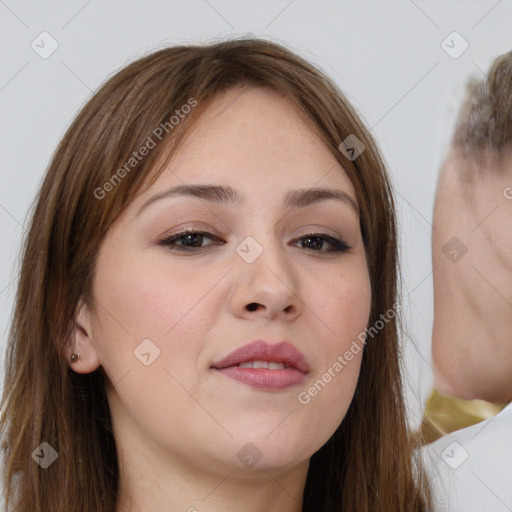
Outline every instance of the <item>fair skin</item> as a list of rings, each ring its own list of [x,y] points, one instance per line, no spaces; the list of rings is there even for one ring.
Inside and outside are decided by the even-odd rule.
[[[477,164],[474,159],[465,159],[459,152],[452,150],[446,159],[440,174],[434,211],[433,238],[434,295],[433,359],[436,388],[443,393],[465,399],[481,399],[501,404],[512,399],[512,233],[510,229],[512,218],[512,200],[506,197],[506,189],[510,190],[510,157],[500,165],[492,158]],[[452,237],[457,237],[467,248],[467,253],[453,263],[441,250]],[[457,246],[450,247],[457,252]]]
[[[216,97],[158,180],[131,203],[109,231],[100,249],[94,275],[93,294],[98,307],[94,313],[82,306],[76,319],[79,326],[74,342],[81,358],[71,366],[78,373],[88,373],[101,366],[108,377],[108,394],[120,464],[120,489],[116,512],[213,511],[300,512],[310,457],[329,439],[343,419],[352,399],[359,374],[362,351],[305,406],[298,401],[298,393],[308,389],[367,326],[371,300],[371,289],[358,215],[350,201],[326,200],[291,209],[282,204],[289,189],[329,188],[344,192],[357,205],[354,188],[340,164],[288,102],[276,93],[263,89],[248,88],[244,90],[230,90]],[[279,391],[258,390],[210,369],[211,364],[247,342],[260,338],[275,342],[287,339],[306,356],[312,368],[303,384]],[[173,186],[198,183],[232,187],[245,197],[245,204],[238,206],[185,196],[160,199],[138,211],[149,198]],[[212,234],[188,243],[194,253],[156,243],[187,227]],[[133,350],[147,337],[159,348],[160,356],[148,367],[134,356]],[[264,250],[251,264],[241,258],[236,249],[247,236],[253,237]],[[329,252],[330,242],[304,237],[314,231],[344,240],[351,248],[343,252]],[[253,467],[245,467],[236,453],[250,441],[262,456]]]

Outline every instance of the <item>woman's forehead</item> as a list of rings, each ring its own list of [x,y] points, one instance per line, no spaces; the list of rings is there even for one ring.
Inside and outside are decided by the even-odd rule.
[[[247,88],[230,90],[214,99],[198,119],[165,168],[179,176],[179,170],[186,171],[189,176],[209,175],[220,179],[225,170],[236,170],[235,176],[242,177],[245,182],[253,178],[278,175],[284,176],[287,171],[295,181],[303,177],[307,180],[321,179],[325,183],[338,183],[350,186],[350,181],[332,151],[317,134],[312,122],[299,113],[292,103],[281,95],[267,88]]]

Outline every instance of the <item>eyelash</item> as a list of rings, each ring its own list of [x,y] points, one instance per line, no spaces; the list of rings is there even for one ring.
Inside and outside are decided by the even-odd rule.
[[[202,249],[206,246],[194,247],[189,247],[175,244],[175,242],[189,235],[199,235],[203,237],[205,236],[213,240],[218,238],[207,232],[188,229],[170,236],[158,242],[158,245],[172,247],[174,250],[182,252],[194,252],[197,250]],[[317,238],[325,241],[332,245],[333,248],[328,250],[318,251],[313,249],[305,248],[305,249],[320,253],[346,253],[351,247],[344,241],[322,233],[308,233],[297,239],[298,240],[302,240],[310,238]]]

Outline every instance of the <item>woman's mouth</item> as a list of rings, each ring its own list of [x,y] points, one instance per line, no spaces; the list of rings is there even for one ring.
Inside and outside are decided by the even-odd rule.
[[[271,391],[280,390],[302,384],[310,370],[309,363],[303,354],[291,344],[285,341],[275,344],[271,344],[263,340],[256,340],[237,349],[222,360],[212,364],[211,368],[233,379],[256,388]]]

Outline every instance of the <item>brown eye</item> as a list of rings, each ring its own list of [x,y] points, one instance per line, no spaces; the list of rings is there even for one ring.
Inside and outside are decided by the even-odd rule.
[[[347,243],[340,239],[335,238],[325,234],[317,233],[312,233],[304,236],[297,240],[305,241],[305,245],[303,245],[304,248],[312,250],[315,252],[326,253],[330,253],[335,252],[335,253],[348,251],[350,247]],[[323,250],[321,249],[326,241],[331,247],[331,249]]]
[[[205,247],[202,243],[206,238],[219,241],[219,239],[210,233],[202,231],[191,230],[188,230],[171,235],[161,241],[157,244],[171,247],[173,249],[180,251],[189,251],[189,252]],[[210,246],[214,244],[206,244]]]

